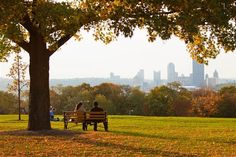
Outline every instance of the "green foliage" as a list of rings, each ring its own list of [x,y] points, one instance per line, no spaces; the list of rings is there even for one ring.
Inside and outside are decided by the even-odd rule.
[[[145,93],[140,90],[140,89],[136,87],[137,88],[132,88],[129,95],[128,95],[127,99],[127,103],[129,107],[130,114],[138,115],[142,115],[146,114],[142,111],[144,111],[145,97]]]
[[[218,108],[218,116],[223,117],[236,117],[236,87],[234,86],[230,86],[228,87],[223,87],[220,91],[220,95],[221,97]]]
[[[236,92],[236,87],[234,86],[226,86],[228,87],[224,87],[219,90],[220,94],[222,95],[231,94],[235,94]]]
[[[110,114],[126,114],[128,113],[127,104],[125,101],[125,94],[121,87],[121,86],[110,83],[104,83],[94,87],[94,95],[102,94],[103,95],[112,103],[112,109],[109,110],[114,111]]]
[[[147,103],[149,107],[150,115],[158,115],[162,116],[167,115],[170,113],[170,104],[171,104],[173,100],[172,93],[173,95],[173,91],[167,87],[165,86],[160,86],[162,87],[157,87],[151,90],[150,94],[148,95],[147,96]]]
[[[177,116],[186,116],[190,114],[191,104],[191,93],[184,88],[182,88],[180,84],[175,82],[171,83],[166,86],[157,87],[151,90],[151,92],[147,95],[146,99],[147,105],[148,103],[150,115],[160,115],[164,116],[168,115]]]
[[[0,91],[0,114],[3,114],[16,113],[18,108],[17,105],[17,97],[14,95],[10,93],[6,92]]]
[[[115,111],[113,110],[115,110],[114,106],[110,100],[106,98],[107,97],[101,94],[97,94],[95,97],[95,101],[97,101],[100,106],[101,107],[106,111],[107,111],[108,114],[115,113]]]
[[[93,94],[92,87],[89,86],[91,85],[86,84],[82,84],[82,85],[75,87],[70,86],[64,87],[59,86],[55,87],[52,88],[50,92],[51,105],[56,108],[56,113],[62,113],[63,111],[74,110],[75,107],[79,102],[83,102],[84,106],[86,109],[90,109],[91,107],[91,103],[93,102],[94,98],[92,94]]]
[[[166,86],[162,86],[152,89],[149,93],[145,93],[138,88],[137,87],[121,86],[109,83],[106,83],[93,87],[87,84],[83,84],[75,87],[69,86],[65,87],[59,86],[53,87],[50,92],[51,105],[56,108],[56,113],[60,114],[64,111],[69,110],[73,110],[75,106],[79,101],[83,102],[86,109],[89,110],[93,107],[93,102],[97,100],[101,107],[109,113],[115,115],[120,114],[125,115],[129,114],[136,115],[175,116],[189,116],[212,117],[235,117],[235,106],[236,92],[235,87],[225,87],[219,92],[208,89],[201,89],[193,91],[189,91],[185,88],[181,87],[179,83],[174,82]]]

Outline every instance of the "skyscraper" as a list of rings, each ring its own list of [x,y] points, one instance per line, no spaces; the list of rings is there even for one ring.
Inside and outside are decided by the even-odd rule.
[[[219,78],[219,75],[216,69],[213,74],[213,77],[217,79]]]
[[[156,86],[161,84],[161,71],[156,72],[155,70],[153,73],[154,86],[155,85]]]
[[[175,71],[175,65],[173,63],[169,63],[167,69],[167,80],[169,83],[172,82],[176,81],[178,76],[178,75]]]
[[[194,59],[192,63],[193,72],[192,75],[192,82],[194,86],[199,87],[200,87],[204,86],[204,65],[202,64],[197,63]]]
[[[139,71],[135,76],[134,79],[133,79],[136,85],[142,85],[144,81],[144,70],[142,69],[140,70]]]

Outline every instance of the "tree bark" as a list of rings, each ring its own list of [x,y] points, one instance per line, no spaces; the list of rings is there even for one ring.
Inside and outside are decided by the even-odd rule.
[[[30,64],[29,68],[30,76],[30,85],[29,106],[29,115],[28,130],[36,131],[39,130],[47,130],[51,129],[49,113],[50,102],[49,93],[49,60],[50,56],[46,47],[46,44],[43,39],[38,33],[33,33],[35,34],[31,34],[30,44],[31,46],[29,51],[30,59]]]

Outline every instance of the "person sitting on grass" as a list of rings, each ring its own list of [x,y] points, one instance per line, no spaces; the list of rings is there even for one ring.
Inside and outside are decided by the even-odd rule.
[[[94,107],[89,111],[94,112],[103,112],[104,110],[102,108],[98,107],[98,103],[96,100],[94,103]],[[106,131],[108,131],[107,122],[103,122],[104,127]],[[94,131],[97,131],[97,123],[99,122],[94,122]]]
[[[50,121],[59,121],[61,119],[57,118],[54,118],[54,114],[55,108],[51,106],[50,107],[50,112],[49,113],[50,117]]]
[[[52,106],[50,106],[50,119],[51,121],[54,120],[54,111]]]

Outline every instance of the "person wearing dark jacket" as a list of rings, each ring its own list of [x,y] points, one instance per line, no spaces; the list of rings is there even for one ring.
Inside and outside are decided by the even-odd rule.
[[[98,107],[98,102],[95,101],[94,103],[94,107],[89,111],[94,112],[103,112],[104,110],[102,108]],[[108,126],[107,122],[103,122],[104,127],[107,132],[108,130]],[[97,123],[99,122],[94,122],[94,131],[97,131]]]
[[[98,107],[98,102],[95,101],[94,104],[94,106],[91,110],[91,112],[100,112],[104,111],[102,108]]]

